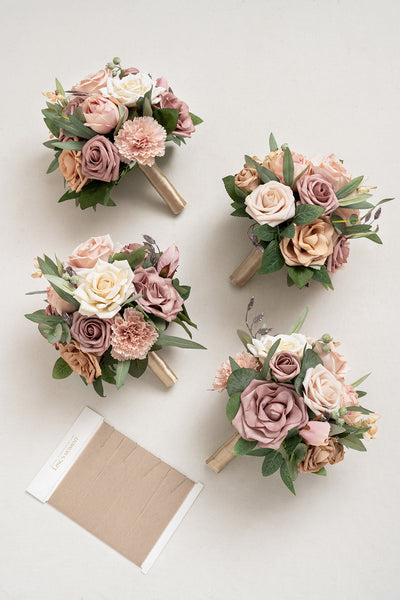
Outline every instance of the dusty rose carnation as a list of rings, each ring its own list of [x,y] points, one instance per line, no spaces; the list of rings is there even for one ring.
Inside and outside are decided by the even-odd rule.
[[[158,337],[158,334],[155,328],[145,320],[143,314],[134,308],[129,307],[124,310],[123,316],[119,314],[115,316],[112,325],[111,343],[112,347],[111,354],[116,360],[123,361],[133,359],[145,359]]]
[[[332,254],[328,257],[327,264],[327,268],[328,272],[333,273],[342,268],[347,263],[350,250],[350,244],[348,239],[344,236],[340,236],[336,241],[333,250]]]
[[[226,389],[227,381],[232,372],[229,360],[223,362],[216,372],[214,380],[213,385],[214,390],[221,392]],[[253,355],[246,351],[241,352],[232,357],[238,365],[242,368],[260,369],[260,364],[258,360]]]
[[[165,152],[166,131],[156,120],[149,116],[145,116],[126,121],[115,138],[114,143],[118,150],[123,161],[130,162],[135,160],[141,164],[151,166],[154,164],[156,156],[163,156]]]

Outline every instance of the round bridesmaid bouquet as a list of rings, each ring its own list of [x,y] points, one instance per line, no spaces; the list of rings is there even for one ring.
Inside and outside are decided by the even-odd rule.
[[[357,387],[365,380],[366,376],[351,384],[346,383],[347,365],[344,357],[338,350],[339,344],[327,333],[316,339],[305,336],[299,331],[307,315],[307,308],[288,334],[271,335],[271,330],[264,327],[254,331],[263,318],[263,314],[257,315],[250,324],[248,316],[254,302],[252,298],[247,311],[246,320],[248,331],[237,331],[246,349],[222,364],[217,371],[214,382],[214,389],[220,392],[226,391],[229,397],[226,408],[226,414],[237,433],[206,462],[217,473],[235,456],[246,455],[262,458],[262,474],[267,477],[278,471],[285,485],[295,494],[294,482],[299,474],[327,475],[327,468],[342,461],[345,456],[345,449],[366,450],[363,440],[376,437],[378,415],[360,405],[359,399],[366,394]]]
[[[168,385],[168,367],[155,352],[165,346],[200,349],[204,347],[189,339],[169,335],[165,332],[171,323],[178,323],[192,337],[189,327],[197,327],[191,320],[184,304],[190,294],[190,286],[180,284],[175,275],[179,262],[179,252],[175,244],[162,253],[152,238],[146,235],[142,243],[115,244],[109,235],[91,238],[77,246],[65,261],[53,260],[45,255],[36,259],[37,270],[32,277],[44,277],[49,285],[46,290],[31,292],[29,294],[46,294],[46,307],[24,316],[38,325],[39,332],[52,345],[59,354],[53,369],[53,377],[57,379],[67,378],[74,371],[86,385],[91,385],[98,394],[103,396],[103,382],[115,385],[119,390],[128,375],[139,378],[149,366]]]
[[[148,74],[132,67],[123,68],[117,56],[113,61],[95,73],[87,76],[66,92],[56,78],[56,91],[44,93],[47,99],[47,107],[41,111],[52,138],[43,144],[55,152],[54,157],[47,172],[59,171],[64,179],[66,190],[58,202],[75,199],[76,205],[83,209],[98,205],[115,206],[110,194],[119,181],[137,165],[142,169],[147,177],[153,182],[151,171],[157,168],[155,186],[167,202],[172,190],[177,193],[155,164],[155,158],[165,156],[166,142],[171,141],[179,146],[186,143],[202,120],[189,111],[188,105],[174,94],[165,77],[154,79]],[[179,202],[170,208],[175,212],[181,211],[185,203],[181,198]]]
[[[224,178],[225,188],[232,201],[233,216],[251,218],[249,236],[255,248],[252,255],[243,263],[231,277],[232,282],[243,286],[258,269],[258,274],[268,274],[286,268],[288,285],[303,288],[312,280],[319,282],[327,289],[333,289],[331,276],[348,262],[351,240],[363,237],[378,244],[382,243],[377,222],[381,212],[380,205],[393,199],[386,198],[373,205],[370,200],[372,188],[363,184],[364,176],[353,177],[347,167],[333,154],[309,159],[301,154],[291,151],[287,144],[278,145],[272,133],[269,139],[270,152],[262,161],[255,157],[245,156],[245,165],[240,172]]]

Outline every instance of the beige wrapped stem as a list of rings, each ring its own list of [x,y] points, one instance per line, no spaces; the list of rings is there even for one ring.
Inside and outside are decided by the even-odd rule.
[[[254,248],[250,254],[247,257],[233,273],[230,277],[230,281],[235,285],[239,287],[243,287],[255,274],[258,270],[261,264],[263,252],[257,248]]]
[[[152,166],[148,166],[137,163],[139,168],[157,191],[175,215],[179,214],[184,208],[186,204],[185,200],[180,195],[156,163]]]
[[[224,469],[235,457],[233,450],[236,443],[240,437],[239,433],[236,433],[228,440],[210,457],[206,460],[206,464],[216,473],[218,473]]]
[[[177,377],[169,367],[165,361],[155,352],[150,352],[148,355],[148,366],[150,369],[160,380],[166,387],[170,387],[176,383],[178,379]]]

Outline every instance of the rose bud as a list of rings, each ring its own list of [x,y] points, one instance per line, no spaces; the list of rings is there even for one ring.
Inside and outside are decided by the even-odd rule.
[[[163,252],[158,261],[157,266],[157,272],[163,277],[172,277],[177,269],[179,261],[179,248],[175,245],[173,245]]]
[[[318,446],[322,445],[327,442],[329,436],[330,426],[329,422],[325,421],[309,421],[305,427],[299,431],[299,433],[303,440],[309,445],[314,446]]]

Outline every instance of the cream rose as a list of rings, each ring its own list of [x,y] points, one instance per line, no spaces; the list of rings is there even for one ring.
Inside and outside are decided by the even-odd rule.
[[[79,312],[84,315],[89,316],[96,315],[101,318],[112,318],[120,310],[122,305],[132,294],[134,289],[132,283],[133,273],[127,260],[116,261],[111,264],[99,259],[93,269],[83,269],[79,272],[80,284],[74,293],[74,297],[80,302]]]
[[[96,264],[97,260],[102,259],[103,261],[107,261],[109,257],[119,250],[120,245],[115,245],[108,233],[107,235],[94,237],[90,238],[76,247],[68,258],[67,263],[76,271],[93,268]]]
[[[273,227],[287,220],[295,215],[295,199],[291,188],[281,183],[274,181],[270,181],[259,186],[247,196],[245,201],[246,207],[246,212],[261,225],[267,224]]]
[[[316,157],[312,159],[312,172],[323,176],[332,186],[335,192],[336,192],[344,185],[352,179],[352,175],[344,165],[340,161],[335,154],[332,154],[321,157]]]
[[[122,78],[116,77],[108,79],[106,87],[105,87],[100,90],[103,95],[107,97],[112,97],[119,101],[122,104],[128,107],[134,107],[136,104],[139,98],[144,96],[146,92],[152,88],[152,103],[154,104],[159,102],[161,93],[166,91],[161,87],[157,87],[155,83],[149,75],[142,73],[135,74],[129,74]]]
[[[326,412],[330,413],[339,409],[341,400],[342,385],[338,380],[325,366],[318,364],[316,367],[308,369],[303,382],[304,390],[304,401],[309,408],[314,412],[316,416],[321,416]]]
[[[291,352],[295,354],[300,358],[302,358],[305,345],[308,349],[310,346],[306,337],[302,334],[296,333],[294,334],[282,334],[274,336],[270,335],[264,335],[259,338],[261,339],[253,339],[251,344],[247,345],[249,351],[263,362],[267,356],[268,352],[275,342],[279,339],[281,340],[279,346],[276,350],[276,352]]]

